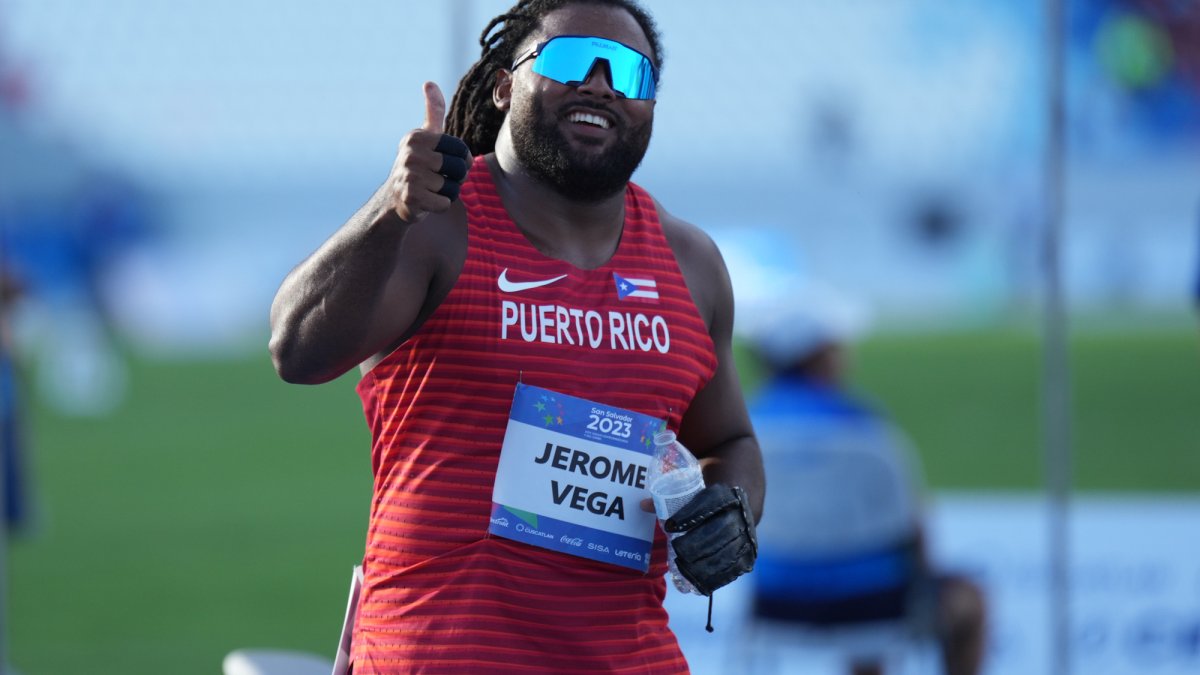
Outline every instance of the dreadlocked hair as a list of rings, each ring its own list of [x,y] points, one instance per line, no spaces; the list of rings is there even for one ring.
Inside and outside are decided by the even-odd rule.
[[[446,123],[446,133],[461,138],[468,146],[473,156],[478,156],[492,152],[505,114],[494,105],[492,98],[498,70],[511,68],[516,56],[515,51],[533,32],[548,13],[572,4],[602,5],[623,9],[633,16],[651,44],[655,66],[661,71],[663,58],[659,32],[652,17],[634,0],[520,0],[505,13],[493,18],[480,35],[481,56],[462,78],[452,99]]]

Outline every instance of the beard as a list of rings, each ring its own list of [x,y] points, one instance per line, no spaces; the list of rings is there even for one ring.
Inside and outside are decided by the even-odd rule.
[[[519,160],[533,176],[554,187],[560,194],[573,200],[595,202],[623,191],[646,153],[652,130],[651,120],[632,128],[619,118],[614,123],[617,134],[616,144],[601,152],[584,152],[573,148],[559,126],[559,116],[547,116],[541,100],[535,96],[527,106],[514,101],[509,121],[514,150]]]

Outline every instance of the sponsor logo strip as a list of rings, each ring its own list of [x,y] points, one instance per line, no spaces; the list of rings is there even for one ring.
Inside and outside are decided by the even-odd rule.
[[[514,516],[504,505],[493,503],[490,532],[506,538],[568,554],[614,564],[644,572],[648,570],[650,553],[645,541],[539,515],[534,522]]]

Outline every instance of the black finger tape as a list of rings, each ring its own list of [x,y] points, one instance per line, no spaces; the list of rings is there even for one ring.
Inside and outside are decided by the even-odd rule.
[[[465,142],[458,138],[447,134],[443,134],[435,147],[435,151],[448,155],[456,156],[465,159],[469,156],[470,152]]]
[[[453,201],[457,199],[459,195],[461,186],[459,182],[450,179],[446,179],[443,184],[443,185],[437,192],[437,194],[444,196]]]
[[[452,181],[461,181],[467,174],[468,168],[465,159],[451,154],[442,154],[442,163],[438,173]]]

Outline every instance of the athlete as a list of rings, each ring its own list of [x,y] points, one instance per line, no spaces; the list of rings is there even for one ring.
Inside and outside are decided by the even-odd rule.
[[[444,99],[436,84],[425,84],[425,124],[403,137],[389,177],[361,209],[285,278],[271,309],[271,352],[278,374],[291,383],[324,383],[358,365],[363,375],[358,388],[372,436],[373,497],[350,660],[353,673],[571,672],[682,673],[688,670],[663,607],[668,529],[680,573],[705,596],[753,568],[765,484],[761,458],[731,357],[732,293],[724,262],[712,241],[695,226],[675,218],[630,179],[650,141],[662,52],[654,20],[632,0],[524,0],[488,24],[481,38],[482,54],[455,92],[446,124]],[[707,487],[658,529],[647,509],[644,475],[631,469],[617,477],[622,458],[540,443],[529,449],[514,441],[518,406],[532,389],[547,427],[562,423],[564,400],[582,400],[608,422],[609,435],[638,440],[637,420],[655,419],[702,460]],[[640,569],[600,557],[569,549],[579,542],[566,536],[540,543],[552,520],[496,505],[501,492],[602,522],[648,517],[647,559]],[[510,454],[530,450],[528,470],[561,471],[551,490],[511,469]],[[616,488],[641,491],[625,502],[575,485],[604,478]]]
[[[768,377],[751,402],[751,413],[763,444],[765,462],[773,478],[794,486],[826,483],[837,496],[778,490],[771,493],[759,564],[752,578],[751,611],[754,618],[821,631],[902,623],[911,634],[937,640],[943,674],[974,675],[982,671],[987,635],[987,606],[983,589],[966,575],[938,566],[928,553],[920,504],[923,479],[918,460],[905,435],[885,413],[864,401],[850,386],[849,346],[864,328],[860,313],[833,293],[814,286],[813,293],[791,288],[764,321],[744,327],[743,338],[768,371]],[[850,675],[882,675],[886,668],[877,640],[843,641]]]

